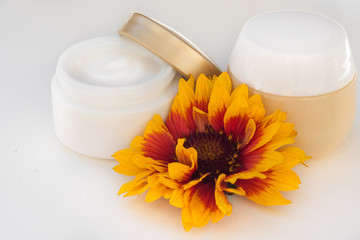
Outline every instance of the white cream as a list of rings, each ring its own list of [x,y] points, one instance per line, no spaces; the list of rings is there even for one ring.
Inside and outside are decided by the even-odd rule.
[[[87,44],[84,43],[82,49],[77,49],[73,57],[68,64],[68,70],[72,75],[75,78],[85,83],[102,86],[126,86],[146,82],[159,72],[161,68],[161,64],[148,54],[144,54],[144,51],[139,49],[138,45],[130,40],[122,38],[121,42],[117,37],[111,46],[104,44],[102,40],[98,39]]]
[[[147,123],[155,113],[160,114],[165,120],[172,101],[177,91],[177,78],[175,70],[166,63],[136,43],[121,36],[115,37],[105,37],[88,40],[75,45],[64,52],[59,59],[55,75],[52,82],[52,95],[55,132],[62,143],[71,149],[89,156],[101,158],[110,158],[113,153],[121,149],[128,147],[132,139],[137,135],[142,134]]]

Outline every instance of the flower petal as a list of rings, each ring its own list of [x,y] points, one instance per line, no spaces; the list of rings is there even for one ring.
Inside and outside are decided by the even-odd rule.
[[[224,180],[226,182],[228,182],[232,184],[236,184],[234,183],[239,179],[249,179],[258,178],[263,179],[267,177],[262,173],[255,171],[244,170],[244,171],[227,176]]]
[[[147,186],[148,186],[147,181],[146,179],[141,179],[140,181],[136,181],[134,180],[126,183],[122,185],[119,191],[118,190],[118,195],[124,194],[124,193],[132,191],[135,191],[135,193],[127,195],[129,196],[137,194],[136,192],[139,190],[139,185],[141,189],[142,187]]]
[[[228,193],[234,193],[238,195],[243,196],[245,195],[245,193],[244,189],[240,188],[233,188],[227,187],[229,183],[225,182],[226,175],[221,173],[216,182],[216,187],[217,187],[219,191],[224,191]],[[226,214],[225,211],[224,213]],[[232,187],[234,187],[233,185]]]
[[[216,132],[219,132],[224,126],[224,116],[228,107],[229,107],[231,102],[230,93],[223,85],[227,85],[225,84],[220,84],[218,79],[215,83],[213,87],[208,107],[208,111],[209,121],[211,125]]]
[[[209,125],[208,114],[205,112],[195,107],[193,107],[193,118],[199,132],[203,132],[207,129]]]
[[[133,161],[132,162],[133,155],[138,153],[132,149],[124,149],[115,153],[113,156],[120,164],[119,164],[113,168],[113,170],[119,173],[124,175],[133,176],[144,171],[144,168],[142,168],[136,165]]]
[[[146,170],[136,175],[135,179],[123,185],[122,186],[119,191],[118,194],[120,195],[126,192],[134,191],[134,189],[137,189],[138,191],[138,187],[139,185],[146,186],[142,183],[148,184],[147,177],[152,175],[156,171],[152,170]]]
[[[255,134],[248,145],[244,147],[243,152],[245,154],[253,151],[261,147],[270,141],[278,131],[282,123],[280,122],[276,122],[269,125],[262,129],[256,131]]]
[[[261,96],[258,94],[252,96],[248,99],[249,105],[249,107],[248,118],[252,118],[253,119],[257,122],[259,122],[264,118],[265,114],[265,109],[261,100]]]
[[[182,222],[185,230],[188,231],[194,226],[193,222],[192,211],[191,213],[190,203],[191,199],[195,192],[195,188],[191,188],[184,192],[184,206],[182,209],[181,215],[182,219]]]
[[[191,208],[192,222],[193,226],[197,227],[201,227],[206,225],[210,220],[213,216],[214,213],[219,214],[220,209],[216,206],[215,195],[214,193],[215,189],[214,183],[208,183],[206,184],[202,184],[197,187],[190,201],[189,207]],[[221,218],[215,219],[218,221],[225,215],[222,213],[220,213]]]
[[[166,126],[171,134],[176,141],[178,137],[179,138],[186,137],[190,135],[195,131],[196,127],[192,117],[192,108],[194,104],[194,91],[190,84],[183,79],[180,79],[179,84],[179,92],[175,97],[169,113],[168,117],[166,121]]]
[[[183,164],[178,162],[173,162],[168,165],[168,169],[169,175],[170,178],[179,182],[186,182],[190,180],[193,172],[188,165]]]
[[[226,175],[225,174],[221,174],[218,178],[217,180],[217,184],[216,186],[219,190],[220,191],[224,191],[228,193],[234,193],[238,195],[243,196],[245,195],[245,191],[241,188],[236,188],[236,189],[228,187],[226,186],[228,185],[227,182],[225,182]]]
[[[147,124],[145,131],[141,149],[144,153],[144,156],[152,158],[157,160],[161,160],[167,162],[172,162],[175,154],[175,142],[172,136],[169,132],[162,120],[161,116],[156,114],[151,121]]]
[[[249,180],[244,180],[238,179],[235,184],[236,186],[244,189],[246,193],[246,197],[258,203],[265,205],[278,205],[287,204],[291,202],[283,198],[281,194],[277,191],[287,191],[294,190],[299,188],[300,180],[296,173],[291,170],[291,168],[300,163],[310,158],[305,155],[304,151],[298,148],[290,147],[292,148],[286,148],[279,150],[279,153],[282,154],[284,160],[280,163],[275,165],[267,171],[263,173],[266,177],[265,179],[261,179],[257,178]]]
[[[279,139],[275,141],[276,140],[271,140],[266,144],[262,147],[262,149],[269,150],[275,150],[286,145],[292,144],[295,143],[295,139],[291,137],[284,137],[286,138]]]
[[[266,174],[268,179],[274,183],[274,189],[278,191],[290,191],[298,189],[301,182],[298,176],[295,172],[291,170],[286,170],[288,171],[272,171]]]
[[[224,214],[221,210],[220,212],[220,209],[216,209],[218,210],[211,212],[211,215],[210,215],[212,223],[216,223],[221,220],[224,216]]]
[[[168,188],[164,185],[160,184],[162,183],[158,183],[152,187],[150,187],[147,193],[145,198],[145,202],[152,202],[160,198],[166,194],[168,190]]]
[[[155,174],[147,177],[149,188],[149,189],[145,198],[146,203],[147,202],[151,202],[156,200],[164,196],[164,198],[167,194],[169,196],[173,190],[168,188],[168,187],[160,182],[160,176],[156,174]]]
[[[176,146],[176,150],[175,148],[177,160],[181,163],[186,165],[190,167],[192,171],[196,171],[197,169],[197,152],[194,147],[186,148],[183,146],[185,141],[185,139],[181,138],[178,139],[178,143]]]
[[[159,182],[168,187],[169,188],[173,189],[177,189],[181,188],[182,185],[181,182],[179,182],[173,179],[169,179],[168,177],[160,177]]]
[[[170,199],[174,190],[170,188],[167,188],[167,189],[163,195],[163,198],[166,199]]]
[[[189,103],[193,103],[194,101],[194,79],[190,77],[191,78],[187,81],[181,78],[179,81],[179,89],[178,94],[181,100],[186,102]]]
[[[276,122],[284,122],[286,119],[286,113],[278,109],[279,110],[277,110],[271,114],[265,117],[264,118],[261,122],[261,126],[262,125],[264,126],[272,124]]]
[[[244,190],[240,187],[235,189],[233,188],[228,188],[224,189],[225,191],[229,193],[233,193],[238,195],[241,196],[245,196],[246,192],[245,194],[245,190]]]
[[[191,87],[190,88],[194,90],[195,86],[195,80],[192,74],[190,74],[190,75],[187,81],[186,80],[187,84]]]
[[[273,168],[273,170],[288,170],[292,168],[298,164],[303,162],[311,158],[311,157],[305,155],[305,153],[302,149],[294,147],[288,147],[286,148],[280,149],[279,151],[284,157],[284,159],[283,163],[278,165]]]
[[[236,141],[240,141],[241,136],[245,136],[243,135],[248,119],[246,115],[249,110],[249,106],[246,99],[242,96],[240,96],[234,100],[229,107],[226,112],[224,116],[224,128],[227,135],[232,135],[233,137]]]
[[[253,137],[256,131],[256,124],[254,120],[250,118],[245,128],[244,135],[244,136],[241,143],[240,148],[241,149],[247,145]]]
[[[145,141],[143,136],[135,136],[133,140],[132,140],[130,144],[130,148],[139,153],[143,154],[143,145]]]
[[[170,199],[169,202],[172,205],[179,208],[183,208],[184,206],[184,195],[185,191],[181,188],[178,188],[173,191]]]
[[[240,157],[242,160],[242,164],[245,168],[249,170],[253,170],[261,172],[264,172],[277,165],[283,162],[284,158],[282,154],[276,151],[272,151],[260,152],[254,151],[249,154],[245,155],[243,155]]]
[[[296,137],[297,133],[294,129],[294,124],[290,123],[281,123],[281,125],[278,131],[274,137],[264,146],[265,148],[271,150],[275,150],[283,146],[294,143],[295,142],[294,138]]]
[[[132,157],[132,161],[140,168],[141,167],[147,169],[153,169],[157,171],[158,172],[166,172],[167,170],[167,165],[160,161],[147,157],[143,156],[144,155],[137,154]]]
[[[215,193],[215,201],[217,206],[222,213],[228,216],[231,215],[232,209],[232,207],[227,198],[225,193],[223,191],[222,184],[223,186],[223,181],[226,175],[225,174],[221,174],[218,178],[216,182]]]
[[[207,113],[208,111],[208,105],[210,98],[212,87],[212,83],[209,78],[207,78],[204,74],[200,74],[196,82],[195,97],[195,106],[199,109]]]
[[[223,191],[226,187],[225,184],[226,186],[226,182],[224,181],[226,177],[226,175],[222,173],[222,174],[219,175],[216,181],[216,187],[217,187],[219,191]]]
[[[285,205],[289,204],[292,202],[291,201],[284,198],[281,194],[281,193],[275,190],[264,191],[260,191],[255,193],[248,194],[246,190],[246,194],[245,196],[249,199],[259,204],[268,206]]]
[[[231,80],[227,72],[222,72],[218,77],[214,76],[213,87],[214,88],[222,87],[223,88],[230,94],[232,90],[232,85]]]
[[[198,184],[209,175],[211,174],[209,173],[205,173],[207,174],[202,175],[200,178],[192,180],[189,182],[183,185],[183,189],[186,190]]]
[[[149,187],[145,179],[143,181],[139,181],[135,187],[134,185],[131,189],[130,188],[124,196],[125,197],[136,195],[139,195],[143,193],[147,190],[149,189]],[[120,194],[120,191],[119,192]]]
[[[231,101],[233,101],[239,97],[241,97],[245,99],[248,99],[248,88],[246,84],[242,84],[240,85],[236,88],[234,90],[231,94]]]
[[[238,179],[236,182],[236,186],[241,188],[245,190],[246,194],[244,196],[251,200],[255,202],[260,204],[269,206],[278,205],[283,205],[291,203],[291,201],[284,198],[277,190],[273,188],[269,179],[262,179],[257,178],[253,179],[246,180],[242,179]]]

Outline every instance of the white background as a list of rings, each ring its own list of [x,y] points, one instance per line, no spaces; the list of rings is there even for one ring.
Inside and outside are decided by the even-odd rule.
[[[274,10],[304,10],[328,15],[341,23],[347,31],[357,63],[360,64],[360,1],[312,0],[297,1],[293,0],[235,0],[231,1],[191,0],[172,1],[168,0],[62,0],[0,0],[0,197],[0,239],[206,239],[360,239],[360,136],[359,99],[356,119],[351,134],[344,144],[326,156],[314,158],[308,162],[309,168],[298,166],[295,170],[303,181],[300,190],[284,194],[294,204],[277,207],[264,207],[234,196],[230,197],[233,205],[233,214],[216,224],[209,224],[205,227],[185,232],[181,224],[180,210],[171,206],[164,199],[151,203],[144,203],[144,196],[125,198],[117,195],[118,188],[130,178],[115,173],[112,169],[116,164],[116,160],[104,160],[88,158],[72,152],[59,143],[53,132],[51,109],[50,84],[59,55],[71,45],[86,39],[107,35],[116,35],[117,30],[132,11],[137,10],[170,26],[189,38],[207,53],[224,71],[237,35],[246,20],[259,13]]]

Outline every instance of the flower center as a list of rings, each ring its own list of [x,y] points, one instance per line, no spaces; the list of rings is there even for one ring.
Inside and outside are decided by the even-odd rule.
[[[231,140],[227,135],[220,133],[215,132],[213,129],[211,129],[205,132],[199,132],[185,139],[184,147],[188,148],[191,147],[195,148],[197,150],[198,158],[197,160],[198,164],[198,169],[193,177],[198,178],[205,174],[210,173],[210,174],[205,180],[209,180],[216,179],[219,175],[223,173],[229,175],[235,172],[241,165],[238,159],[238,153],[237,143]]]

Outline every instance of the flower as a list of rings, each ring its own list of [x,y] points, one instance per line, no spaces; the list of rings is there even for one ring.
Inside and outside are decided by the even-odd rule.
[[[248,96],[248,88],[244,83],[232,91],[231,81],[226,71],[218,77],[214,76],[211,80],[202,74],[197,78],[196,85],[192,76],[186,81],[180,78],[179,91],[174,100],[165,123],[159,115],[155,115],[147,125],[143,136],[137,136],[131,143],[130,148],[118,151],[113,155],[120,164],[113,168],[117,173],[134,176],[135,179],[123,185],[118,193],[127,196],[142,194],[147,190],[145,201],[150,202],[163,197],[173,206],[182,208],[182,220],[185,230],[206,225],[211,220],[215,223],[232,212],[232,207],[226,196],[233,194],[245,197],[257,203],[264,205],[282,205],[292,203],[283,197],[279,191],[288,191],[298,189],[300,182],[299,177],[291,169],[296,165],[308,159],[303,150],[293,147],[282,147],[293,142],[296,135],[294,124],[285,122],[286,114],[278,110],[265,117],[265,111],[260,95]]]

